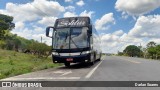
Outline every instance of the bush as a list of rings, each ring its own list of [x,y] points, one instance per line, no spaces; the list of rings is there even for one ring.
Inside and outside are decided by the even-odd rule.
[[[5,41],[1,40],[0,41],[0,48],[3,49],[4,49],[6,45]]]

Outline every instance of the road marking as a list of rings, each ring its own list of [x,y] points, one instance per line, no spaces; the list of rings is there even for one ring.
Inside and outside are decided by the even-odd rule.
[[[101,60],[101,62],[88,73],[85,77],[86,78],[90,78],[91,76],[99,66],[102,62],[104,60]]]
[[[54,80],[57,79],[55,80],[60,79],[68,79],[66,80],[71,79],[80,79],[80,77],[40,77],[36,78],[12,78],[2,79],[2,81],[11,80]]]
[[[62,74],[59,76],[63,76],[71,73],[73,72],[71,70],[67,71],[60,70],[52,72],[56,74]]]
[[[53,73],[57,74],[61,74],[65,72],[61,70],[57,70],[59,71],[54,71]]]

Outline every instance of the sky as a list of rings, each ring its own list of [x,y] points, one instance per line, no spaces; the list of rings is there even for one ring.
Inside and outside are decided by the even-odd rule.
[[[40,41],[41,37],[43,38],[43,42],[48,43],[46,44],[51,45],[51,39],[46,37],[45,34],[45,28],[48,26],[53,26],[56,19],[58,18],[78,16],[89,16],[91,19],[93,24],[99,33],[102,41],[102,49],[103,53],[116,53],[119,51],[123,52],[122,51],[126,48],[125,47],[129,45],[134,45],[146,47],[146,44],[151,41],[158,43],[156,44],[160,44],[160,0],[0,0],[0,13],[3,14],[9,15],[14,17],[15,28],[11,31],[12,33],[25,38]]]

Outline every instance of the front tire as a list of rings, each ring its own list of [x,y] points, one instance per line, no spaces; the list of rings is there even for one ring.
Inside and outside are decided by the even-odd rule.
[[[70,67],[70,63],[68,62],[67,62],[63,64],[67,67]]]

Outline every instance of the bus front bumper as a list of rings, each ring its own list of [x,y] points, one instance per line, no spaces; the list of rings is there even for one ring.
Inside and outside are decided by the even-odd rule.
[[[53,64],[54,63],[64,63],[68,62],[73,63],[86,62],[90,62],[90,54],[83,54],[85,55],[71,56],[60,56],[56,55],[58,56],[52,55]]]

